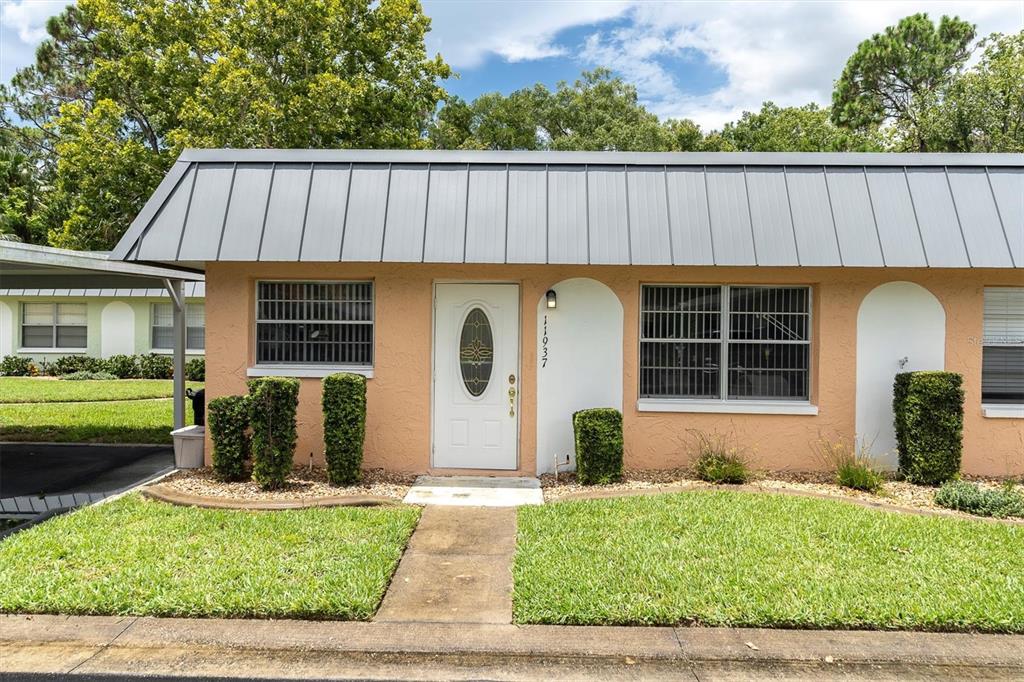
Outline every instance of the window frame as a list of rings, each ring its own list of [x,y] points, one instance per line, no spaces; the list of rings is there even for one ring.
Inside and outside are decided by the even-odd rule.
[[[641,282],[638,291],[637,342],[637,375],[636,380],[638,411],[720,412],[725,413],[782,414],[801,414],[816,415],[819,411],[814,403],[815,349],[814,323],[815,319],[814,285],[808,284],[722,283],[677,282]],[[693,340],[703,343],[716,343],[720,345],[719,371],[719,398],[641,397],[641,349],[645,340],[643,334],[643,297],[645,287],[704,288],[719,288],[721,301],[720,320],[720,338]],[[806,346],[808,350],[807,377],[807,399],[729,398],[730,348],[732,344],[758,343]],[[785,340],[757,342],[730,339],[731,321],[731,291],[733,287],[746,288],[805,290],[807,294],[807,340]],[[686,343],[686,339],[679,339],[679,343]]]
[[[186,352],[197,353],[205,353],[205,301],[200,302],[186,302],[186,311],[185,315],[186,325]],[[168,353],[173,351],[173,343],[169,346],[157,346],[154,342],[154,331],[159,327],[155,324],[156,318],[156,307],[162,305],[171,306],[171,312],[173,317],[173,303],[165,301],[155,301],[150,303],[149,338],[149,344],[151,351],[160,354]],[[202,327],[188,326],[188,306],[202,306],[203,310],[203,323]],[[203,346],[199,347],[188,345],[188,329],[203,329]],[[161,329],[173,329],[173,324],[170,326],[160,326]]]
[[[250,352],[250,365],[247,371],[247,376],[286,376],[312,378],[319,378],[341,371],[360,374],[368,378],[373,378],[376,356],[377,331],[376,300],[376,281],[372,278],[342,279],[305,279],[260,278],[253,280],[252,325],[250,330],[252,341]],[[346,284],[365,284],[370,286],[370,321],[357,324],[369,324],[372,328],[372,338],[370,351],[371,361],[367,364],[276,363],[259,362],[258,343],[259,307],[260,303],[259,288],[264,283],[329,285]]]
[[[18,329],[19,352],[35,352],[81,353],[88,352],[89,332],[89,312],[88,303],[71,301],[21,301]],[[58,346],[58,327],[80,327],[85,330],[85,343],[81,346]],[[47,325],[26,325],[25,320],[28,305],[47,305],[51,307],[51,323]],[[50,327],[50,346],[26,346],[24,332],[26,326],[35,327]],[[82,307],[86,323],[78,325],[63,325],[59,323],[59,305],[74,305]]]
[[[984,357],[986,348],[1024,348],[1024,342],[1013,343],[1008,341],[988,343],[986,339],[985,330],[985,317],[984,304],[986,295],[990,290],[1007,289],[1021,292],[1024,296],[1024,287],[1005,286],[984,286],[982,293],[983,297],[982,304],[982,327],[980,336],[982,353],[979,379],[981,383],[980,398],[979,398],[985,417],[1008,418],[1024,418],[1024,401],[1016,402],[986,402],[984,396]],[[1024,309],[1020,312],[1024,316]]]

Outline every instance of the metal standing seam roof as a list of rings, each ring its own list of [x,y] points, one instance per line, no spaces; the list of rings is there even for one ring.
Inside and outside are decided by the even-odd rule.
[[[185,150],[111,255],[130,261],[201,264],[207,261],[387,262],[559,264],[1024,268],[1024,154],[609,153],[292,150]]]
[[[101,288],[0,288],[0,297],[102,297],[125,298],[169,298],[169,294],[165,288],[113,287],[103,287]],[[205,298],[205,282],[183,282],[183,290],[186,298]]]

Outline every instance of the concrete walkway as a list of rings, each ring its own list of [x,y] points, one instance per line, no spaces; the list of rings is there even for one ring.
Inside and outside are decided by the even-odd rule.
[[[133,675],[150,675],[176,679],[201,676],[258,679],[493,679],[498,680],[555,679],[840,679],[886,680],[1021,679],[1024,675],[1024,636],[923,633],[648,627],[598,627],[286,621],[251,620],[38,616],[0,616],[0,673],[22,680],[29,673],[104,679]]]
[[[513,507],[527,505],[540,505],[544,503],[543,493],[538,478],[525,477],[470,476],[419,476],[403,500],[406,504],[429,505],[487,507]]]
[[[512,623],[512,586],[511,563],[515,549],[516,513],[514,508],[494,508],[426,506],[375,618],[379,622],[431,623]]]

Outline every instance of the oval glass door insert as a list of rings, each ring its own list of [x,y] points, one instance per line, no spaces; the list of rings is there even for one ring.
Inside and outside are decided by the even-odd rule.
[[[471,310],[466,317],[461,332],[459,348],[459,360],[463,382],[471,396],[478,397],[483,394],[489,383],[493,367],[494,348],[491,324],[485,312],[479,306]]]

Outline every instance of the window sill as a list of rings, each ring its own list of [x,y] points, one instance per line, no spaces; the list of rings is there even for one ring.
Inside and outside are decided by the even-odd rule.
[[[150,352],[157,355],[173,355],[173,349],[151,349]],[[188,348],[184,351],[188,355],[205,355],[205,349],[201,349]]]
[[[342,372],[361,375],[369,379],[375,375],[372,367],[321,366],[281,365],[266,365],[247,368],[247,376],[251,377],[272,376],[280,376],[302,378],[322,378],[333,374]]]
[[[1018,405],[1007,404],[1003,405],[982,405],[983,415],[987,418],[997,418],[1024,419],[1024,405]]]
[[[84,354],[88,352],[88,348],[54,348],[19,348],[16,352],[19,354],[25,354],[44,353],[49,354],[53,353],[70,354]]]
[[[813,416],[818,414],[818,405],[802,402],[774,401],[709,401],[687,400],[649,399],[642,399],[637,401],[637,409],[641,412],[721,413],[726,414],[766,414],[789,415],[808,415]]]

